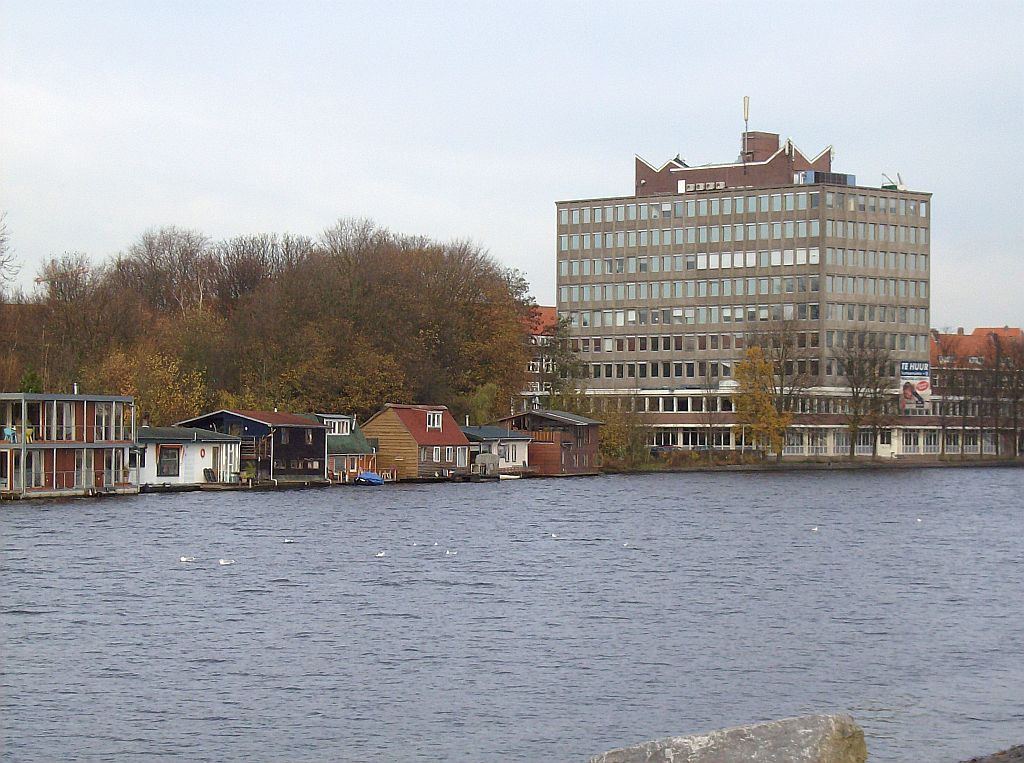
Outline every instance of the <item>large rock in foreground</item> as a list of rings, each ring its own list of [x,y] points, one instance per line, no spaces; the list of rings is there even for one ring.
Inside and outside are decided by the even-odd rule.
[[[849,715],[812,715],[714,731],[709,733],[682,737],[672,737],[614,750],[591,757],[590,763],[862,763],[867,760],[867,751],[862,730]]]

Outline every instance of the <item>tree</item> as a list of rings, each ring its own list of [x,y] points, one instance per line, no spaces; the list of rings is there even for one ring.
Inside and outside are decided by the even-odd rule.
[[[542,390],[548,390],[548,408],[583,414],[588,410],[586,396],[588,366],[571,347],[569,318],[560,318],[553,328],[551,336],[545,337],[548,341],[542,348],[540,357]]]
[[[762,447],[774,453],[780,458],[785,444],[785,433],[793,419],[793,412],[781,407],[776,366],[758,343],[747,347],[743,360],[737,363],[734,374],[738,387],[735,397],[736,419],[739,424],[748,428],[753,439]]]
[[[835,356],[839,364],[839,373],[845,377],[849,395],[844,415],[850,435],[849,458],[854,459],[856,445],[862,428],[870,428],[873,436],[873,456],[877,454],[878,430],[886,420],[887,403],[891,399],[896,380],[893,372],[894,362],[890,351],[868,340],[862,334],[855,341],[837,349]]]
[[[199,415],[206,403],[205,381],[200,371],[183,371],[177,358],[158,352],[148,352],[136,347],[131,353],[116,349],[100,362],[85,368],[82,379],[83,391],[101,394],[117,394],[133,396],[138,410],[155,425],[167,425]]]
[[[817,376],[815,366],[817,362],[815,352],[810,348],[801,346],[801,333],[793,320],[773,320],[746,336],[747,354],[748,359],[752,348],[758,348],[756,367],[748,367],[747,372],[756,372],[751,380],[758,394],[766,394],[775,412],[771,419],[765,421],[767,428],[763,431],[777,456],[781,461],[785,429],[792,421],[794,413],[799,412],[802,399],[806,391]],[[780,440],[776,440],[775,427],[785,421]]]
[[[611,462],[626,468],[633,469],[650,461],[650,453],[647,443],[647,435],[648,427],[644,424],[636,410],[636,397],[618,400],[618,405],[607,406],[603,415],[604,425],[601,430],[600,453],[605,463]]]
[[[35,369],[30,367],[26,369],[21,379],[19,386],[18,391],[22,393],[28,393],[41,394],[44,390],[43,380]]]
[[[19,269],[15,261],[10,245],[9,233],[6,220],[6,212],[0,212],[0,294],[2,294],[4,285],[13,279],[17,274]]]
[[[128,253],[116,260],[115,269],[125,284],[131,288],[156,312],[177,312],[183,315],[192,310],[201,309],[213,286],[213,278],[216,270],[207,237],[198,231],[181,229],[171,225],[147,231],[128,249]]]

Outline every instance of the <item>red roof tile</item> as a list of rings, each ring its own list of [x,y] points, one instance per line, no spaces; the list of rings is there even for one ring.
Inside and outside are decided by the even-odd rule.
[[[556,308],[552,306],[536,306],[532,309],[529,327],[531,335],[553,336],[557,324],[557,315]]]
[[[940,361],[940,358],[953,356],[955,365],[968,363],[967,359],[971,357],[991,358],[995,351],[989,336],[994,334],[1004,340],[1012,342],[1024,342],[1024,331],[1020,327],[1005,327],[977,328],[970,334],[933,332],[930,337],[930,358],[933,366],[949,365],[950,361]]]
[[[428,446],[448,446],[469,445],[468,440],[462,432],[454,418],[445,406],[387,404],[385,409],[392,409],[419,445]],[[427,412],[441,412],[442,429],[427,429]]]

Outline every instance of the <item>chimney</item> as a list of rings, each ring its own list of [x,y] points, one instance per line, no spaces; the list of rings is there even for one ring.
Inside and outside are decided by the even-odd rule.
[[[962,327],[958,327],[957,331],[957,335],[961,335],[960,336],[964,335],[964,328]]]
[[[73,382],[73,394],[78,396],[79,392],[79,386],[77,382]]]

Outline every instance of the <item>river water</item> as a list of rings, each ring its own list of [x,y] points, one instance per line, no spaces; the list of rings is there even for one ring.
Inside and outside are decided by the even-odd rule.
[[[1,505],[0,740],[4,761],[129,760],[176,756],[199,761],[584,761],[593,753],[643,740],[813,712],[849,711],[866,730],[872,762],[955,761],[1024,741],[1024,469],[925,470],[658,475],[268,492],[196,493]]]

